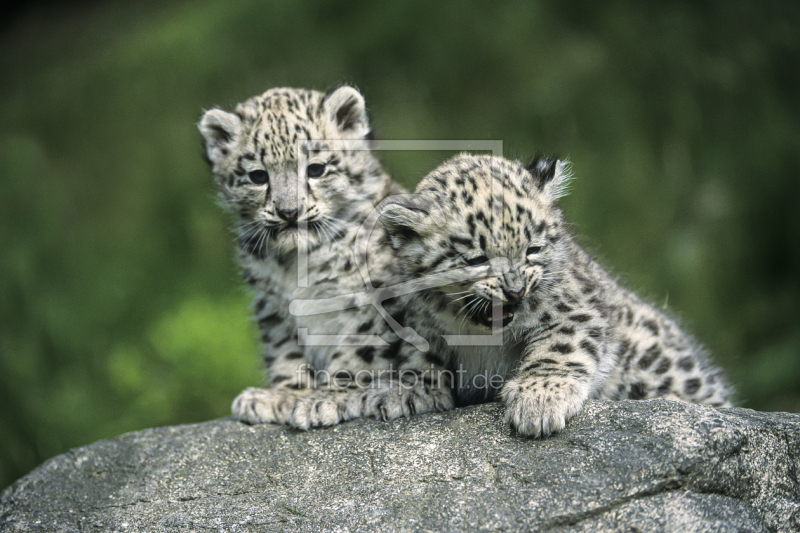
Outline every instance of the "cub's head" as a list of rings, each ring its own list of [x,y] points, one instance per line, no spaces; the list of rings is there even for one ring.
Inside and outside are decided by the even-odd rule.
[[[562,163],[555,159],[538,159],[528,166],[498,157],[461,155],[450,160],[433,171],[418,184],[414,195],[392,197],[381,206],[381,219],[406,277],[423,281],[418,284],[436,300],[442,318],[452,321],[449,327],[459,329],[466,325],[479,328],[504,327],[512,324],[516,313],[535,304],[537,295],[549,288],[562,255],[563,218],[554,201],[564,194],[568,177]]]
[[[215,108],[206,112],[199,123],[208,161],[213,171],[222,201],[238,217],[240,243],[245,251],[256,257],[263,257],[272,246],[283,252],[305,249],[336,238],[348,225],[362,203],[373,204],[384,186],[386,178],[379,164],[370,153],[370,130],[363,96],[353,88],[345,86],[328,93],[299,89],[277,88],[239,104],[232,112]]]

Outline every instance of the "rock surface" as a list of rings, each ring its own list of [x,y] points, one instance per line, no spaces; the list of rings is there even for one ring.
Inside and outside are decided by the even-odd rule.
[[[328,429],[299,432],[272,425],[249,426],[227,419],[198,424],[145,430],[76,449],[46,462],[0,494],[0,531],[109,531],[132,532],[191,531],[259,532],[272,531],[603,531],[745,532],[800,531],[800,415],[710,408],[659,400],[655,401],[591,402],[560,434],[543,440],[518,439],[502,423],[502,405],[490,404],[389,422],[359,420]]]

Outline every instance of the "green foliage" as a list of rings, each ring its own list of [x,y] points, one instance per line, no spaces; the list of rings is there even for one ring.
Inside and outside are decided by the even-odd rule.
[[[40,462],[71,447],[149,426],[191,422],[226,415],[235,393],[260,381],[258,354],[224,216],[215,204],[195,125],[203,110],[216,104],[229,105],[276,85],[326,88],[344,81],[364,91],[380,139],[502,139],[507,156],[526,158],[540,151],[570,156],[576,178],[564,207],[581,235],[630,286],[656,303],[664,302],[703,340],[735,380],[745,407],[800,411],[800,179],[800,37],[800,8],[792,2],[530,2],[277,2],[172,1],[159,3],[97,3],[77,9],[55,4],[19,13],[3,27],[0,93],[0,428],[0,488]],[[383,158],[394,175],[409,187],[448,154],[387,152]]]

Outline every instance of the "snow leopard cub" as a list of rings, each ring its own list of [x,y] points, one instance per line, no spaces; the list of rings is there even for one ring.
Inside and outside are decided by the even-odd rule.
[[[457,405],[473,404],[499,398],[506,403],[506,421],[522,435],[538,436],[560,431],[588,398],[623,399],[668,398],[719,406],[729,406],[729,391],[718,369],[707,363],[703,350],[670,319],[618,285],[571,237],[556,200],[564,194],[568,176],[561,161],[538,159],[529,166],[497,157],[460,155],[440,166],[420,182],[413,196],[391,198],[382,205],[381,217],[406,279],[416,279],[429,287],[409,296],[407,322],[432,344],[426,359],[451,376]],[[425,282],[448,273],[450,280]]]
[[[369,264],[365,263],[366,247],[359,239],[359,228],[381,199],[404,190],[387,176],[370,150],[371,134],[363,96],[348,86],[326,93],[301,89],[275,88],[240,104],[232,111],[209,109],[198,124],[222,202],[234,216],[243,276],[255,293],[255,313],[265,349],[264,356],[269,381],[266,387],[244,390],[233,402],[233,416],[248,423],[275,422],[302,428],[329,425],[360,416],[393,417],[403,413],[397,402],[410,400],[389,392],[386,382],[371,381],[382,372],[396,369],[398,359],[407,349],[372,304],[378,293],[371,289],[389,281],[397,274],[390,247],[380,231],[369,245]],[[443,395],[440,399],[419,398],[418,411],[451,408],[452,399]],[[337,311],[323,312],[319,301],[332,298],[347,300]]]

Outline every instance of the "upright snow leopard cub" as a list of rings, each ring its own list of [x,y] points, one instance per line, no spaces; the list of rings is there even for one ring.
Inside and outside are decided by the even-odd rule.
[[[729,406],[729,393],[719,370],[707,363],[703,352],[674,322],[621,287],[573,240],[555,200],[564,194],[568,177],[560,161],[538,159],[529,167],[497,157],[460,155],[442,165],[420,181],[414,196],[392,198],[383,203],[381,217],[406,279],[423,279],[432,274],[464,272],[465,277],[407,296],[407,323],[432,344],[427,360],[452,376],[457,405],[477,403],[500,397],[506,404],[506,421],[522,435],[539,436],[561,430],[588,398],[637,399],[661,397],[719,406]]]
[[[326,425],[361,416],[392,417],[404,414],[397,402],[409,400],[392,392],[389,381],[371,382],[385,370],[388,377],[408,349],[368,301],[338,311],[316,314],[319,300],[368,293],[361,270],[365,258],[359,253],[358,230],[378,202],[403,190],[388,177],[370,150],[370,129],[363,97],[349,86],[328,93],[299,89],[275,88],[238,105],[232,112],[214,108],[205,113],[199,125],[222,202],[234,215],[243,275],[255,293],[255,312],[265,349],[264,355],[269,382],[265,388],[246,389],[233,403],[233,413],[238,419],[252,423],[275,422],[302,428]],[[396,275],[395,262],[385,237],[371,244],[367,269],[373,287],[389,281]],[[419,411],[452,407],[449,395],[435,400],[419,397]]]

